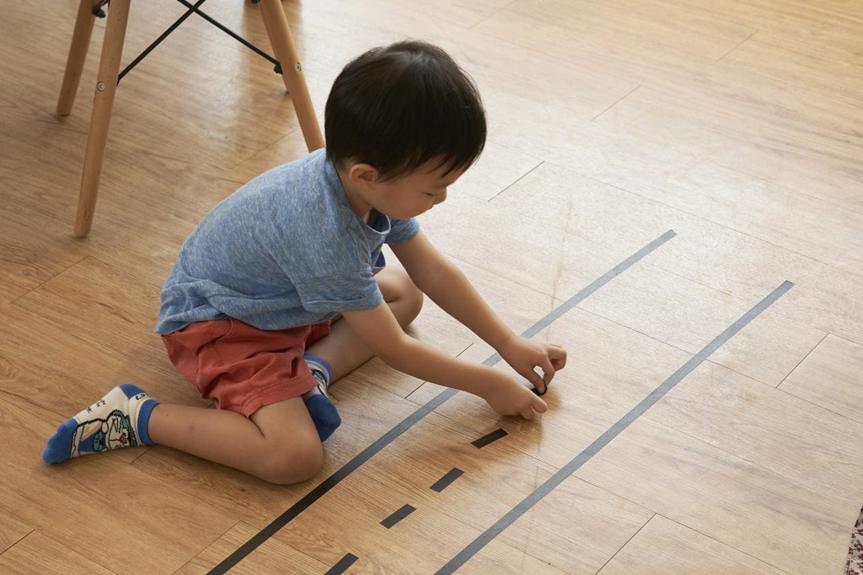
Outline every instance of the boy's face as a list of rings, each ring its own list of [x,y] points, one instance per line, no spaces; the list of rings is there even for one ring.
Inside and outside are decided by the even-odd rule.
[[[370,166],[361,179],[363,183],[361,195],[367,203],[378,211],[392,217],[402,219],[417,216],[446,200],[448,187],[457,181],[464,172],[464,168],[454,170],[447,174],[448,165],[438,166],[438,162],[431,161],[413,172],[392,180],[380,181],[376,170]],[[355,168],[364,165],[354,165]]]

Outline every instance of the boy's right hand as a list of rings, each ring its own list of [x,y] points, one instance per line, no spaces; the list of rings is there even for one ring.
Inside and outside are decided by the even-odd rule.
[[[502,415],[520,415],[526,419],[531,420],[535,415],[546,412],[548,408],[546,403],[532,391],[513,378],[498,370],[489,368],[488,373],[487,386],[482,396],[496,412]]]

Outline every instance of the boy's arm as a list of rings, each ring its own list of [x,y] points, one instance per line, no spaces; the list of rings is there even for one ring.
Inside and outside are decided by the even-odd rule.
[[[504,359],[523,376],[530,380],[542,394],[556,371],[565,365],[566,352],[558,346],[533,343],[514,334],[484,300],[461,271],[447,260],[420,231],[411,240],[393,246],[393,250],[418,288],[427,295],[444,310],[470,329],[501,354]],[[534,366],[542,367],[544,377],[540,378],[533,370]]]
[[[429,381],[448,387],[470,392],[483,398],[499,413],[507,415],[521,415],[530,420],[536,412],[544,412],[548,408],[544,402],[504,373],[484,365],[467,362],[453,357],[404,333],[386,302],[370,310],[342,312],[342,316],[351,328],[375,354],[392,367],[421,379]]]

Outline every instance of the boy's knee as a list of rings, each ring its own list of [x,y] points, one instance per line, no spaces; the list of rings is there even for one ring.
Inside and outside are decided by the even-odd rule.
[[[324,459],[322,443],[316,438],[303,439],[297,438],[297,442],[289,446],[268,449],[265,456],[265,461],[260,478],[275,484],[285,485],[303,482],[313,478],[322,470]]]

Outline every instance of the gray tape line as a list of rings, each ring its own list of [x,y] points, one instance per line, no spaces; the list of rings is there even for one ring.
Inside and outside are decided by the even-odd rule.
[[[465,472],[457,468],[453,468],[446,474],[434,484],[430,488],[434,491],[441,492],[452,483]]]
[[[547,327],[554,321],[584,300],[624,271],[669,240],[677,235],[675,231],[669,230],[664,233],[621,262],[552,311],[525,331],[522,336],[529,339]],[[501,358],[499,354],[495,354],[483,363],[492,365],[498,362]]]
[[[352,554],[348,553],[337,563],[327,571],[325,575],[339,575],[345,572],[351,565],[358,560],[358,557]]]
[[[448,388],[430,400],[354,457],[289,508],[212,569],[208,575],[220,575],[225,573],[310,506],[318,499],[394,440],[439,406],[456,394],[458,390]],[[522,336],[527,338],[531,337],[607,283],[676,235],[673,230],[668,230],[584,288],[525,331]],[[495,365],[501,358],[497,353],[484,360],[484,365]]]
[[[579,454],[484,532],[435,573],[438,575],[450,575],[511,524],[596,454],[705,360],[715,351],[794,286],[793,282],[785,281],[772,292],[715,338],[677,370],[653,391]]]

